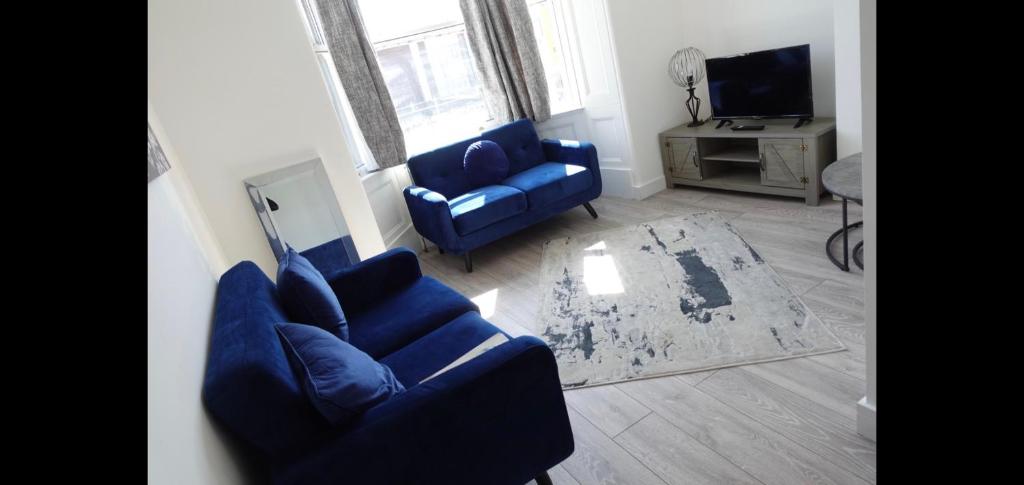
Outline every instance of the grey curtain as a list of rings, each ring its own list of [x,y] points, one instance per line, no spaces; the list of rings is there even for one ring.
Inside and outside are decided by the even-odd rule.
[[[317,6],[329,49],[343,87],[363,136],[380,170],[406,163],[406,153],[404,137],[395,108],[381,73],[372,44],[367,35],[356,0],[316,0]]]
[[[484,85],[486,98],[492,115],[502,122],[507,122],[522,118],[530,118],[538,122],[550,119],[550,104],[546,80],[529,13],[525,0],[459,0],[465,22],[469,44]]]

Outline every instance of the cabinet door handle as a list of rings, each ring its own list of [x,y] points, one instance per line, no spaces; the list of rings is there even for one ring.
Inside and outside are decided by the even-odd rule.
[[[765,156],[763,152],[762,151],[759,155],[760,161],[760,167],[761,171],[765,171],[766,167]]]
[[[694,152],[692,152],[692,161],[694,166],[699,168],[697,160],[696,153]]]

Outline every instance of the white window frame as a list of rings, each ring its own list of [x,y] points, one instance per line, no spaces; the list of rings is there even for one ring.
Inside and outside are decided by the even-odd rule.
[[[567,81],[574,89],[575,103],[561,111],[551,111],[552,116],[575,111],[583,109],[582,100],[583,88],[580,84],[577,69],[579,62],[579,50],[573,41],[574,37],[570,29],[576,27],[571,23],[572,15],[568,0],[527,0],[528,6],[543,3],[551,3],[560,47],[563,53],[563,59],[567,76]]]
[[[374,159],[362,135],[339,77],[328,47],[319,14],[310,0],[298,0],[300,9],[304,12],[303,16],[309,40],[315,55],[329,95],[344,136],[352,152],[354,165],[358,175],[362,177],[367,175]]]

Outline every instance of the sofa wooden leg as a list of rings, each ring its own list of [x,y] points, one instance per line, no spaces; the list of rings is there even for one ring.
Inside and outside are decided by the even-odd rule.
[[[587,203],[582,203],[585,208],[594,219],[598,219],[598,215],[595,210],[588,201]]]
[[[473,271],[473,266],[472,262],[471,253],[468,251],[464,254],[465,266],[467,273],[472,273]]]
[[[439,246],[438,245],[438,250],[440,254],[445,254],[444,249]]]
[[[552,482],[546,470],[539,475],[535,478],[537,485],[552,485]]]

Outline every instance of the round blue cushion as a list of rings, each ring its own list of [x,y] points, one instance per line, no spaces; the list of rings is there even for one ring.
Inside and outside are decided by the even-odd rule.
[[[471,144],[467,149],[464,158],[464,169],[470,183],[475,188],[496,184],[503,180],[507,177],[509,169],[509,161],[503,149],[495,142],[488,140],[481,140]]]

